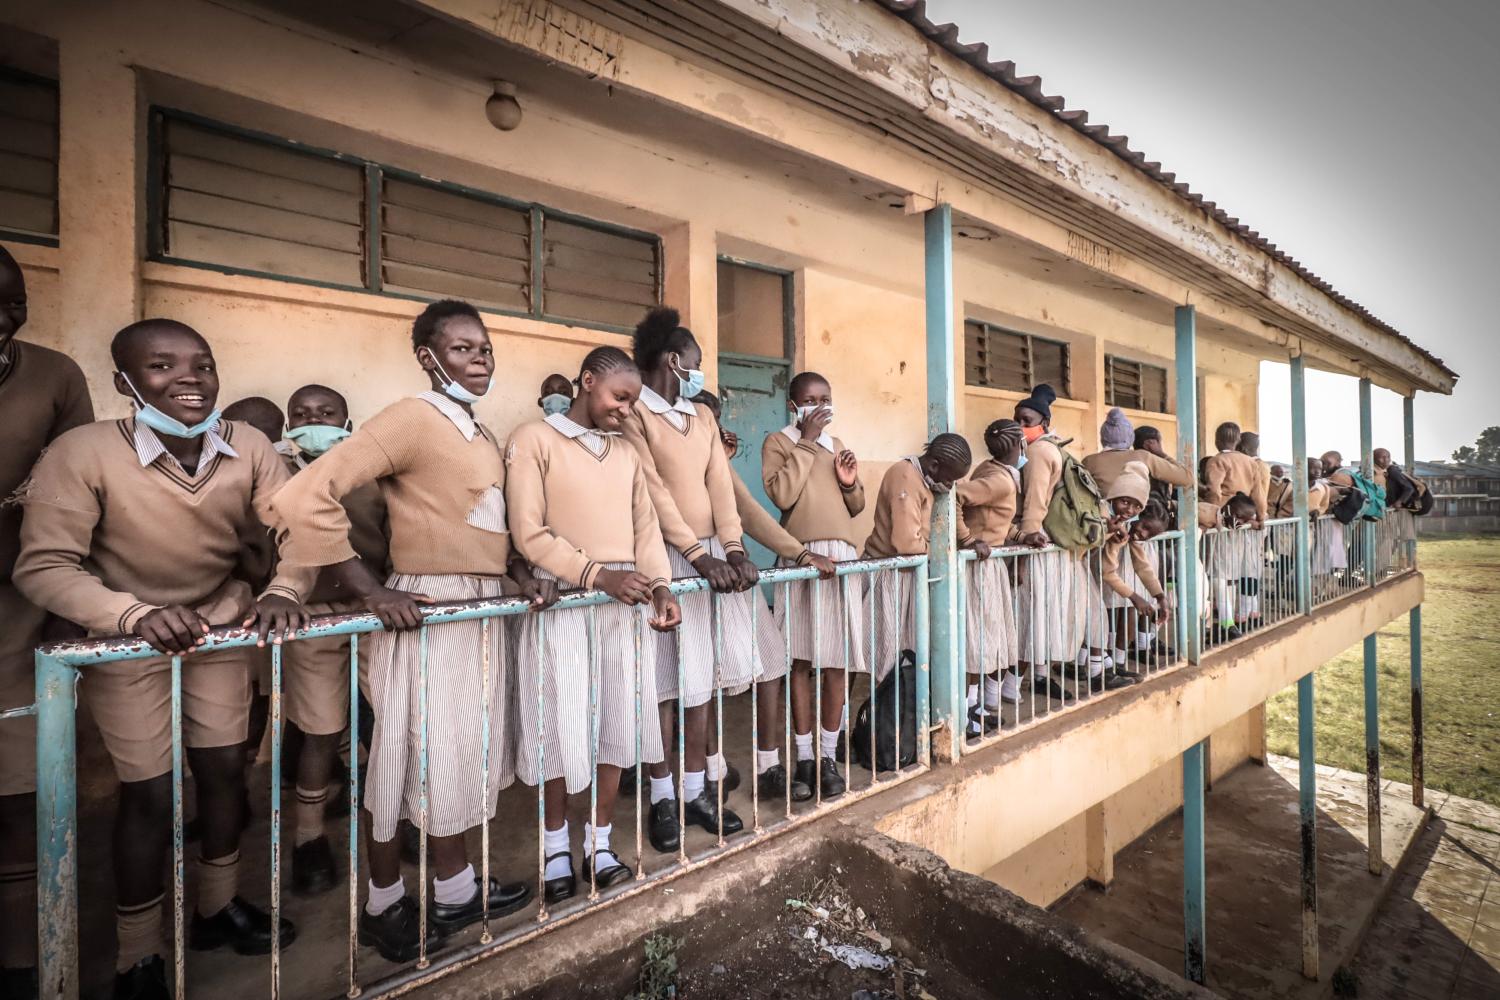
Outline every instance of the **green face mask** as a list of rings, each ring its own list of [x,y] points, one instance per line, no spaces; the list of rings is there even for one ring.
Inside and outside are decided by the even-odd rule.
[[[310,424],[288,429],[286,437],[295,442],[301,451],[314,458],[323,454],[340,441],[349,436],[351,431],[346,427],[316,424]]]

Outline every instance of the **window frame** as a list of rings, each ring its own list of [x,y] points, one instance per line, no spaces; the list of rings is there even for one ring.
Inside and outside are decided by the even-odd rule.
[[[995,391],[1017,393],[1030,393],[1038,383],[1035,377],[1036,364],[1033,344],[1037,342],[1059,347],[1062,351],[1063,372],[1064,384],[1060,387],[1053,385],[1059,399],[1070,400],[1074,399],[1072,391],[1072,370],[1071,343],[1065,340],[1038,335],[973,318],[965,318],[964,323],[966,338],[968,325],[978,326],[986,338],[992,333],[1022,338],[1025,344],[1027,389],[1014,389],[1001,386],[972,383],[968,382],[968,364],[964,364],[964,386]]]
[[[1166,366],[1123,356],[1118,354],[1106,353],[1104,357],[1105,392],[1105,405],[1149,413],[1159,413],[1165,415],[1174,415],[1170,393],[1170,382],[1168,370]],[[1162,396],[1163,410],[1154,410],[1145,406],[1146,401],[1143,391],[1140,400],[1141,406],[1127,407],[1117,401],[1114,383],[1113,372],[1115,363],[1137,366],[1138,384],[1144,389],[1144,373],[1149,369],[1160,373],[1162,381]]]
[[[55,203],[57,207],[58,227],[59,232],[51,234],[13,228],[0,221],[0,234],[9,242],[51,247],[58,247],[60,243],[61,192],[60,187],[60,141],[61,127],[60,104],[60,81],[47,76],[7,66],[0,65],[0,78],[25,85],[39,85],[50,89],[58,100],[59,120],[58,125],[59,147],[58,156],[53,162],[54,169]]]
[[[734,359],[761,363],[768,362],[781,362],[790,367],[795,356],[795,275],[793,271],[742,258],[721,253],[716,255],[716,268],[721,263],[780,276],[782,286],[782,345],[783,355],[779,358],[719,350],[720,356]]]
[[[620,325],[552,316],[543,311],[544,221],[553,220],[648,244],[653,252],[657,306],[664,301],[665,255],[661,234],[582,216],[541,203],[517,200],[463,184],[434,178],[405,168],[247,128],[178,109],[154,105],[149,108],[146,182],[147,260],[173,265],[420,302],[436,302],[443,296],[427,296],[384,290],[381,275],[381,215],[384,180],[390,178],[529,214],[529,309],[523,311],[490,306],[480,306],[481,312],[616,333],[630,333],[634,325]],[[361,223],[363,283],[348,284],[176,257],[165,250],[164,196],[167,190],[164,125],[169,119],[228,136],[354,166],[363,170],[363,216]]]

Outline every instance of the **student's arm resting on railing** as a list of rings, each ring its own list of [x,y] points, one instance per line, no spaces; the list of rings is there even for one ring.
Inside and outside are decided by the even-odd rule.
[[[653,506],[648,484],[642,468],[638,466],[633,476],[632,503],[636,572],[645,578],[651,594],[654,616],[650,621],[651,627],[659,631],[669,631],[681,624],[681,610],[676,598],[668,589],[671,573],[657,514]]]
[[[1035,536],[1043,532],[1042,525],[1047,513],[1052,494],[1061,472],[1061,456],[1057,448],[1049,442],[1039,442],[1028,449],[1028,462],[1021,468],[1022,496],[1020,512],[1020,536],[1022,541],[1031,544]]]
[[[602,564],[593,561],[576,546],[554,533],[546,522],[543,463],[539,436],[523,427],[513,435],[507,449],[506,498],[509,525],[517,551],[533,565],[574,586],[592,588]]]
[[[660,533],[666,542],[677,548],[690,563],[707,554],[681,514],[658,471],[644,432],[644,422],[639,408],[634,408],[624,422],[622,428],[623,436],[635,449],[647,484],[652,504],[656,511],[660,525]]]
[[[709,465],[705,475],[705,485],[709,494],[715,525],[715,533],[731,562],[745,556],[743,540],[744,530],[737,506],[733,481],[728,457],[723,448],[718,446],[715,440],[715,446],[710,448]],[[716,428],[711,412],[701,404],[695,404],[701,420],[708,421]]]
[[[258,597],[255,605],[241,623],[244,628],[256,628],[262,646],[269,638],[279,642],[290,638],[296,629],[306,627],[311,620],[303,604],[315,585],[320,567],[296,564],[283,556],[288,534],[283,530],[277,533],[278,550],[282,552],[275,575]],[[240,442],[242,458],[252,463],[252,509],[262,524],[274,524],[273,498],[291,479],[283,459],[263,435],[245,435]]]
[[[1148,467],[1151,477],[1174,486],[1185,488],[1192,486],[1194,481],[1192,472],[1185,466],[1147,450],[1141,449],[1135,453]]]

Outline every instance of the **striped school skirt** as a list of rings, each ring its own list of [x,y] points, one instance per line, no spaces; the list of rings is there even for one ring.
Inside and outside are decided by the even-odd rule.
[[[902,650],[915,649],[914,580],[918,569],[881,569],[868,575],[867,599],[875,622],[875,640],[872,649],[876,683],[883,679],[897,664]]]
[[[428,831],[431,836],[454,836],[493,818],[499,791],[514,780],[513,742],[508,701],[509,661],[503,627],[496,618],[439,624],[426,629],[427,675]],[[394,838],[400,818],[420,826],[421,666],[421,630],[373,633],[368,639],[369,693],[375,716],[364,803],[373,816],[373,838],[384,843]],[[440,603],[502,597],[501,578],[458,575],[394,575],[385,583],[388,588],[423,594]],[[483,730],[486,693],[489,724],[488,787],[484,777]],[[489,689],[482,684],[486,633],[489,652]]]
[[[967,590],[966,651],[967,673],[971,675],[992,675],[1017,664],[1019,644],[1009,560],[991,558],[967,563]]]
[[[789,635],[792,658],[818,664],[821,668],[842,670],[847,665],[850,672],[869,672],[865,652],[868,630],[865,614],[865,575],[856,575],[825,581],[817,580],[799,581],[774,588],[775,618],[777,625]],[[841,540],[816,540],[806,543],[807,550],[837,562],[855,561],[859,554],[848,542]],[[783,559],[779,564],[785,566],[795,565],[795,561]]]
[[[585,790],[593,780],[595,763],[627,768],[664,759],[658,718],[655,662],[657,633],[647,623],[653,612],[650,604],[632,607],[612,602],[598,606],[529,614],[522,618],[514,695],[519,743],[516,752],[516,774],[529,785],[562,777],[570,794]],[[610,563],[605,568],[634,570],[632,563]],[[543,570],[535,569],[538,577],[551,578]]]
[[[1129,545],[1119,555],[1120,564],[1117,570],[1119,578],[1133,593],[1150,600],[1151,596],[1137,574]],[[1158,543],[1153,540],[1141,543],[1148,562],[1156,572],[1158,579],[1163,577]],[[1120,595],[1106,585],[1103,589],[1104,604],[1108,609],[1116,609],[1132,607],[1130,599]]]
[[[1018,640],[1018,660],[1033,664],[1074,660],[1083,645],[1103,646],[1106,632],[1104,611],[1097,575],[1097,552],[1075,556],[1063,550],[1038,552],[1022,562],[1021,579],[1017,588]]]
[[[1264,561],[1265,535],[1263,530],[1250,528],[1237,528],[1228,530],[1216,530],[1203,535],[1203,556],[1208,576],[1213,580],[1234,580],[1261,577]]]
[[[711,591],[701,590],[679,596],[683,621],[676,633],[651,633],[656,641],[656,692],[660,702],[681,697],[686,708],[706,704],[720,687],[727,696],[745,690],[761,669],[751,654],[752,600],[761,599],[755,591],[726,595],[716,603]],[[673,579],[696,578],[699,574],[674,546],[666,546]],[[699,540],[710,555],[724,560],[726,551],[716,537]],[[716,665],[716,642],[722,654]]]
[[[1346,532],[1347,528],[1331,515],[1322,515],[1312,525],[1311,544],[1311,571],[1313,575],[1327,575],[1347,569],[1349,563]]]

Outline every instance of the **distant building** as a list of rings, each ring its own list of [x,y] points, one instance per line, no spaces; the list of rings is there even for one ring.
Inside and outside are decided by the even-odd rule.
[[[1475,463],[1441,462],[1417,462],[1415,472],[1433,492],[1436,502],[1428,517],[1418,519],[1419,533],[1430,534],[1481,531],[1500,531],[1500,465]]]

